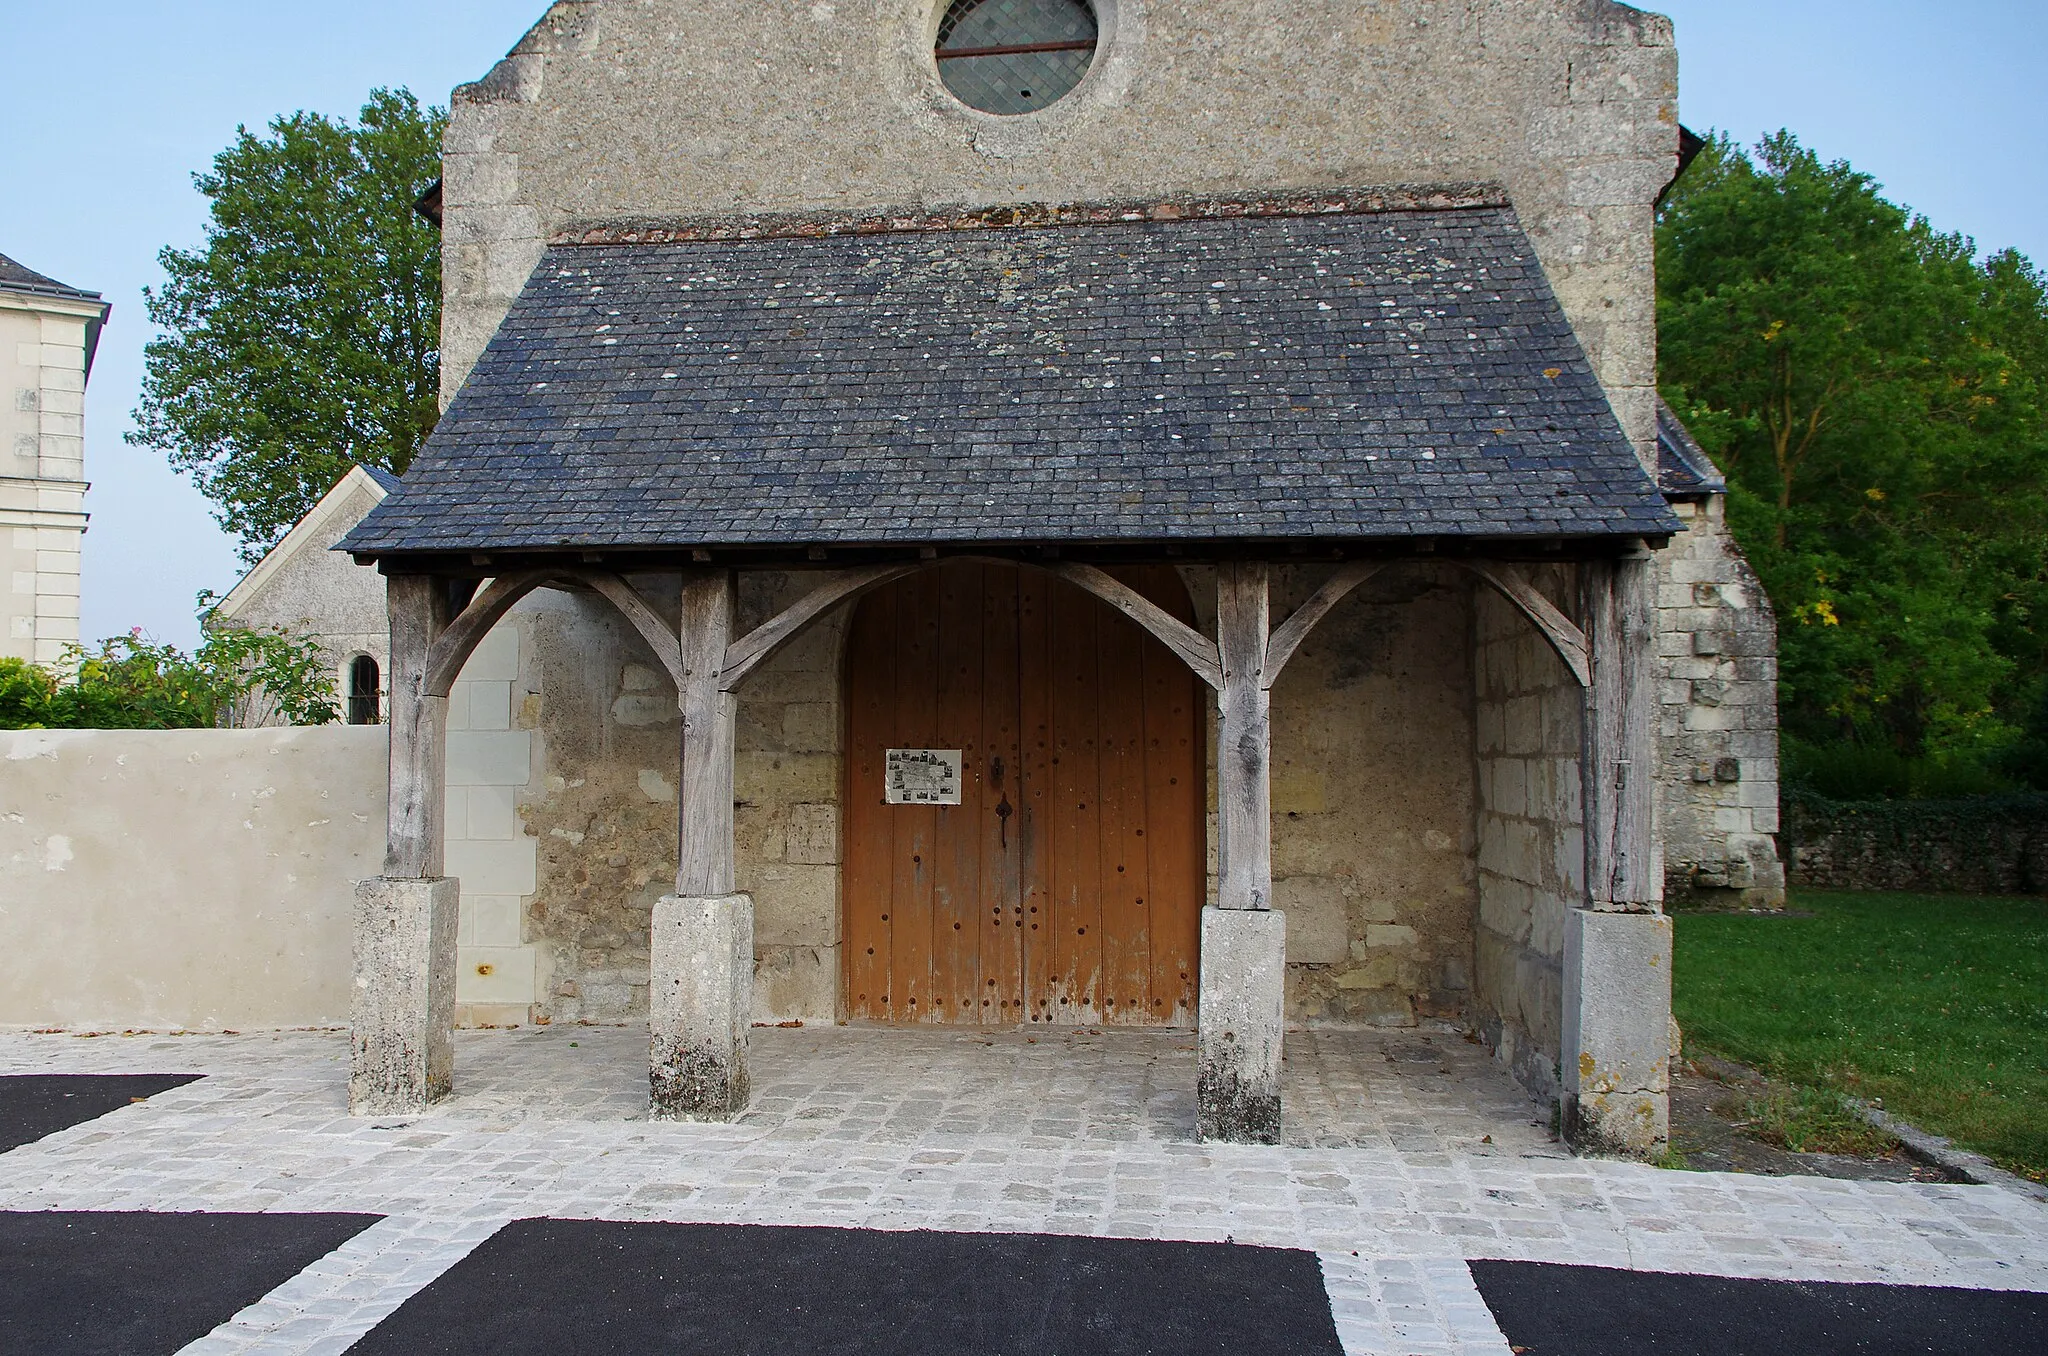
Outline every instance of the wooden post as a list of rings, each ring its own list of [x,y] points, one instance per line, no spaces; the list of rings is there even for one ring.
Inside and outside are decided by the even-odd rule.
[[[442,877],[445,867],[444,797],[447,697],[429,695],[426,688],[430,647],[449,624],[450,596],[446,581],[430,575],[393,574],[386,581],[390,637],[387,849],[383,874],[390,878],[425,879]]]
[[[353,924],[353,982],[351,998],[350,1111],[359,1115],[414,1115],[451,1090],[453,1077],[452,1031],[457,962],[458,882],[445,877],[444,816],[446,697],[429,692],[431,647],[448,626],[453,597],[447,580],[432,576],[399,574],[387,577],[390,656],[387,849],[382,877],[357,882]]]
[[[691,568],[683,575],[679,632],[679,700],[683,722],[677,892],[658,901],[652,919],[649,999],[651,1108],[657,1119],[723,1120],[744,1111],[748,1100],[747,1037],[753,1011],[754,937],[751,899],[734,891],[734,752],[737,698],[721,681],[735,614],[735,579],[730,570]]]
[[[1581,566],[1586,636],[1592,659],[1592,682],[1586,691],[1582,768],[1589,907],[1625,911],[1655,910],[1663,895],[1656,859],[1655,814],[1656,797],[1654,571],[1647,550],[1617,560],[1588,562]]]
[[[1571,1144],[1588,1151],[1655,1157],[1667,1143],[1672,929],[1660,908],[1662,885],[1655,824],[1656,799],[1654,573],[1649,553],[1639,548],[1620,558],[1581,564],[1583,615],[1592,671],[1586,697],[1581,756],[1586,855],[1585,903],[1568,911],[1563,939],[1561,1053],[1563,1134]]]
[[[1219,820],[1219,906],[1226,909],[1267,909],[1271,905],[1270,696],[1264,677],[1269,629],[1268,567],[1264,562],[1223,564],[1218,567],[1218,641],[1224,682],[1219,695],[1218,792]]]
[[[734,819],[733,788],[737,695],[720,687],[723,662],[732,634],[735,609],[735,580],[730,570],[692,569],[683,576],[679,630],[683,683],[678,695],[682,714],[682,766],[679,802],[679,858],[676,894],[690,899],[731,895],[734,887]]]
[[[1219,905],[1203,910],[1198,1018],[1198,1132],[1202,1138],[1247,1143],[1278,1143],[1281,1127],[1280,1077],[1284,1021],[1285,940],[1283,915],[1271,910],[1270,699],[1265,673],[1269,636],[1268,566],[1258,561],[1218,566],[1218,647],[1222,682],[1218,694]]]

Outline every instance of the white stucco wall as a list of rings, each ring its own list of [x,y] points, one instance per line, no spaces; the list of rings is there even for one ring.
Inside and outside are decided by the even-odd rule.
[[[378,873],[384,847],[386,741],[383,726],[247,730],[0,732],[0,1026],[214,1030],[346,1024],[349,1001],[351,881]]]

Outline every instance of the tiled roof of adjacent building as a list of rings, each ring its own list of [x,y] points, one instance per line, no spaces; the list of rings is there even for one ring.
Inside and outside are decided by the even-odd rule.
[[[1511,211],[1497,200],[1445,210],[1246,210],[993,214],[948,224],[589,230],[549,249],[402,484],[341,545],[358,553],[682,546],[1662,535],[1678,527],[1624,435]]]
[[[1685,498],[1726,493],[1725,479],[1673,410],[1660,398],[1657,405],[1658,480],[1660,489],[1670,498]]]
[[[87,300],[100,300],[100,293],[72,287],[30,269],[7,256],[0,254],[0,288]]]

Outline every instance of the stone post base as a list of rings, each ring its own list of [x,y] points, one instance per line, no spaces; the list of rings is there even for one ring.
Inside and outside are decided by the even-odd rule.
[[[349,1105],[351,1115],[414,1115],[451,1091],[453,1068],[452,1030],[455,1001],[460,882],[451,877],[413,879],[380,877],[357,882],[353,926],[353,976]]]
[[[1279,911],[1203,908],[1201,928],[1197,1107],[1200,1138],[1252,1144],[1279,1144],[1281,1127],[1281,1062],[1284,1021],[1285,933],[1284,916]]]
[[[662,897],[655,906],[652,922],[650,1004],[650,1073],[652,1113],[657,1119],[724,1120],[746,1109],[749,1090],[745,1051],[753,1011],[754,933],[751,897],[743,893],[714,897]]]
[[[1573,908],[1567,916],[1564,947],[1564,1002],[1561,1069],[1563,1077],[1562,1131],[1567,1141],[1580,1151],[1648,1158],[1662,1153],[1668,1144],[1672,926],[1669,916],[1651,913],[1612,913]]]

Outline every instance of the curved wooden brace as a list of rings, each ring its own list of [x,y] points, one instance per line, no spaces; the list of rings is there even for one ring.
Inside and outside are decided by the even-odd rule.
[[[749,674],[829,610],[886,583],[930,567],[929,561],[833,572],[828,581],[726,649],[718,687],[723,691],[734,691]],[[1096,567],[1082,564],[1035,565],[1103,600],[1160,640],[1212,688],[1222,688],[1222,667],[1217,645],[1137,592]],[[979,560],[984,558],[964,555],[952,560]],[[1018,564],[989,557],[995,563]]]
[[[1467,560],[1452,561],[1485,581],[1521,610],[1546,638],[1582,688],[1592,687],[1592,668],[1589,642],[1583,631],[1552,604],[1546,597],[1510,566]]]
[[[432,697],[447,697],[469,655],[494,625],[521,597],[559,575],[548,571],[526,571],[494,578],[432,642],[428,652],[422,695]]]
[[[1348,594],[1384,568],[1384,562],[1361,562],[1341,565],[1320,588],[1273,631],[1268,641],[1262,677],[1262,684],[1270,690],[1282,670],[1312,629]]]
[[[1171,650],[1212,689],[1223,689],[1223,667],[1219,646],[1136,591],[1095,566],[1071,563],[1043,567],[1050,573],[1090,593],[1126,615]]]
[[[825,612],[870,590],[921,568],[918,564],[895,564],[833,572],[826,582],[764,624],[727,646],[720,669],[719,690],[732,692],[753,671]]]
[[[591,571],[577,575],[595,591],[612,603],[640,634],[670,677],[680,695],[683,687],[683,661],[678,635],[626,581],[622,576],[606,571]]]

